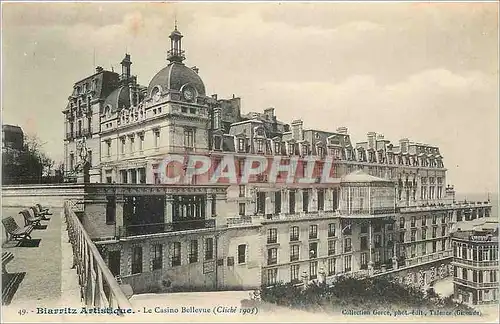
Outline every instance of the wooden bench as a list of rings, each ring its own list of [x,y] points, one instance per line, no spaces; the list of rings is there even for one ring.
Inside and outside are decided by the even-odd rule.
[[[28,239],[32,239],[30,235],[33,230],[33,225],[29,225],[22,227],[24,228],[19,227],[14,218],[9,216],[1,220],[6,230],[6,232],[9,236],[8,240],[12,239],[16,240],[21,241]]]
[[[37,209],[39,214],[44,216],[47,215],[51,215],[53,214],[49,212],[49,208],[43,208],[41,204],[35,204],[35,206]]]
[[[29,209],[26,209],[19,212],[23,217],[25,222],[25,226],[32,225],[36,228],[36,227],[41,225],[40,222],[42,219],[42,217],[36,215],[33,210]]]
[[[14,259],[14,255],[10,252],[2,252],[2,274],[6,274],[7,273],[6,269],[6,265],[12,260]]]

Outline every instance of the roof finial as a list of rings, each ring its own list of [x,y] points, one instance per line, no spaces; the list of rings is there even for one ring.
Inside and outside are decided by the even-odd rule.
[[[177,18],[175,13],[174,18],[174,27],[177,32]]]

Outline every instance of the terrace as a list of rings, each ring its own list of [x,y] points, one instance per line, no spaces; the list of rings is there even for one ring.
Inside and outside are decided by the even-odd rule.
[[[70,307],[95,306],[121,308],[131,308],[130,304],[121,287],[112,275],[73,211],[71,206],[66,203],[65,208],[50,208],[51,215],[49,220],[42,220],[40,228],[35,228],[31,234],[31,239],[27,239],[20,242],[4,239],[2,250],[13,254],[13,258],[5,267],[7,272],[2,274],[2,300],[4,314],[3,318],[16,318],[29,312],[34,312],[35,307]],[[24,226],[24,221],[19,212],[22,208],[16,207],[3,207],[2,212],[2,218],[13,217],[19,226]],[[46,316],[45,319],[60,321],[62,316]]]

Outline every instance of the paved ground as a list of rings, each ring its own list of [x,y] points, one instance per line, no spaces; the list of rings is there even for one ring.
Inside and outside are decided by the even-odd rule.
[[[14,258],[6,267],[8,273],[26,273],[11,301],[10,305],[2,307],[5,313],[15,314],[20,310],[25,309],[29,312],[36,311],[36,307],[49,307],[60,306],[62,300],[64,306],[79,305],[78,284],[75,270],[71,270],[72,252],[68,239],[61,208],[51,208],[52,215],[50,221],[42,221],[42,225],[47,225],[46,229],[34,229],[31,235],[33,240],[40,240],[38,247],[18,247],[14,241],[6,242],[6,234],[4,232],[2,250],[14,253]],[[21,208],[2,208],[2,218],[13,216],[19,226],[24,224],[22,216],[18,214]],[[23,320],[19,315],[18,318],[11,320]]]

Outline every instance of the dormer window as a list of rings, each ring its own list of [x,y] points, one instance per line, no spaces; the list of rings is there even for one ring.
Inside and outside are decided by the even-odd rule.
[[[321,157],[325,156],[324,155],[324,148],[320,146],[318,146],[317,149],[317,155]]]
[[[245,150],[245,139],[241,138],[239,139],[238,140],[238,151],[240,152],[244,152]]]
[[[275,142],[274,145],[275,147],[274,154],[281,154],[281,143],[279,142]]]
[[[261,139],[257,139],[257,152],[259,153],[263,153],[263,140]]]
[[[308,155],[308,148],[307,144],[303,144],[305,145],[302,145],[302,156],[304,156]]]

